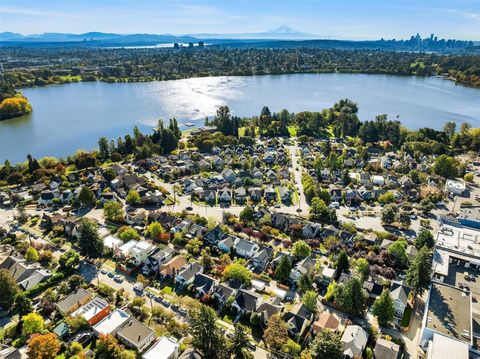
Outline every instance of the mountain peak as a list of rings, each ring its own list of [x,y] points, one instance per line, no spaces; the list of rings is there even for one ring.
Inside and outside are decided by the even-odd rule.
[[[276,28],[267,31],[267,33],[274,34],[287,34],[289,35],[302,34],[301,32],[297,31],[286,25],[283,25]]]

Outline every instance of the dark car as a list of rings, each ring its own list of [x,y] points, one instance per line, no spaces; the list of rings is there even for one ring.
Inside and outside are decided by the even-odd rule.
[[[177,312],[179,310],[179,306],[175,305],[172,305],[171,307],[172,311]]]
[[[188,314],[186,310],[182,308],[181,307],[178,311],[178,312],[180,315],[185,317]]]
[[[186,209],[188,211],[192,211],[193,209],[193,207],[191,206],[187,206]]]
[[[70,341],[73,342],[77,342],[83,345],[84,344],[91,340],[93,337],[93,332],[89,331],[85,331],[87,332],[81,332],[75,335]]]
[[[165,299],[163,299],[161,303],[162,305],[168,308],[169,306],[170,308],[170,304],[169,301],[168,301]]]

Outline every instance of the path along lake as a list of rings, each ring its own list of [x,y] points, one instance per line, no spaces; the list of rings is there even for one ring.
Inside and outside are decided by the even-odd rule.
[[[228,105],[234,115],[243,116],[257,115],[265,104],[274,112],[284,108],[294,112],[306,110],[318,111],[331,106],[341,98],[348,98],[358,103],[360,120],[372,120],[376,115],[386,113],[392,119],[398,118],[407,128],[416,129],[426,126],[441,129],[445,121],[468,122],[474,127],[480,127],[480,90],[459,85],[438,77],[406,77],[386,75],[358,74],[294,74],[250,77],[215,77],[141,83],[120,83],[86,82],[22,90],[33,106],[33,114],[24,117],[0,122],[0,161],[7,159],[14,163],[25,160],[27,153],[36,157],[51,156],[62,157],[73,153],[78,149],[96,149],[98,137],[117,138],[131,132],[135,125],[149,133],[159,118],[176,117],[180,123],[192,123],[196,126],[203,125],[205,117],[214,115],[217,108],[222,105]]]

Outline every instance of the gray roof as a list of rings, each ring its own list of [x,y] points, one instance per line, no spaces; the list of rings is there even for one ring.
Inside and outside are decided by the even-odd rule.
[[[65,298],[57,303],[57,306],[59,310],[63,312],[67,312],[74,304],[79,302],[90,295],[86,290],[82,288],[78,288],[77,290],[70,294]]]
[[[135,319],[132,319],[125,324],[122,328],[118,330],[117,335],[120,337],[122,337],[131,343],[138,347],[148,338],[153,335],[154,331],[144,324]]]

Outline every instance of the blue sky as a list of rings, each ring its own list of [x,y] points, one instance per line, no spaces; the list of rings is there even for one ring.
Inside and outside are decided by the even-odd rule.
[[[325,37],[356,39],[397,38],[406,38],[418,32],[425,37],[434,32],[438,37],[480,40],[480,0],[323,0],[146,0],[18,0],[14,1],[0,0],[0,32],[5,31],[19,32],[25,34],[48,32],[62,32],[81,33],[91,31],[126,33],[170,33],[175,34],[198,33],[229,33],[260,32],[282,25],[287,25],[297,30]]]

